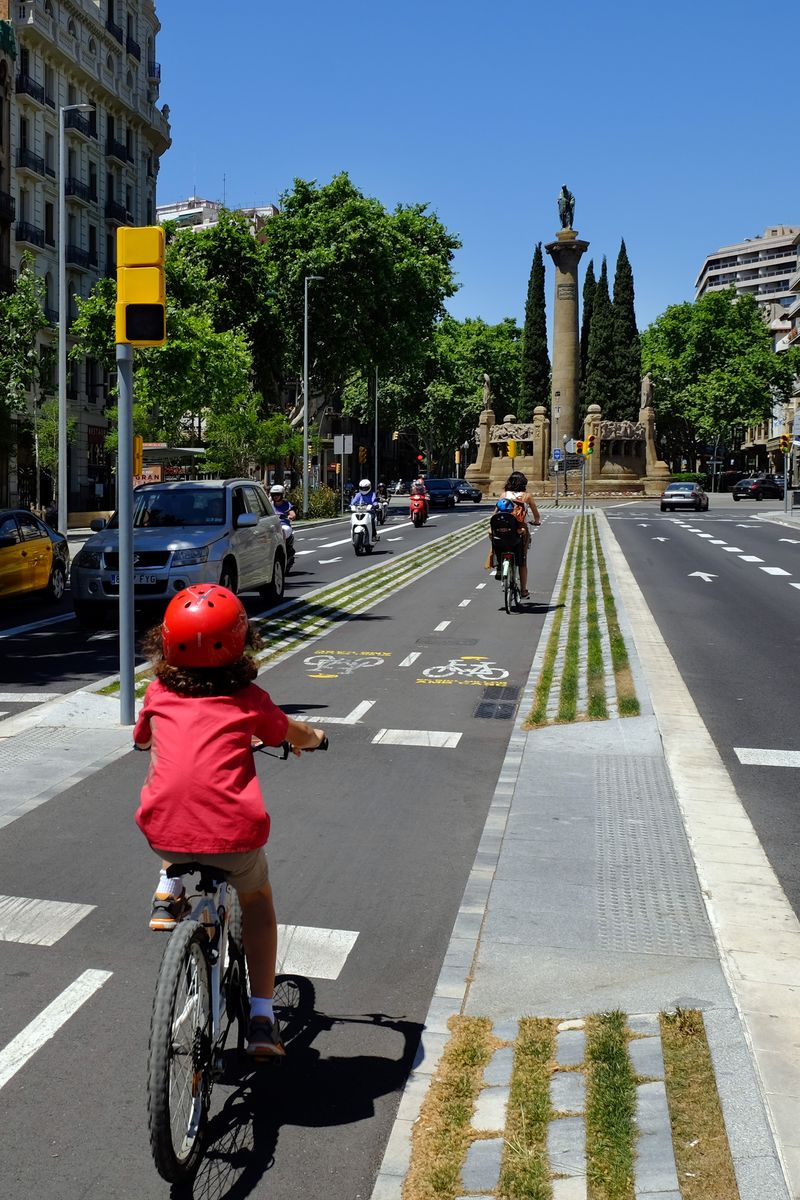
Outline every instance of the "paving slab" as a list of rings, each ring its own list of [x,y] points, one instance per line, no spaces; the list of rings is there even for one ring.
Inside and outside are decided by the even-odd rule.
[[[675,1163],[665,1085],[662,1081],[639,1085],[636,1090],[636,1110],[635,1119],[639,1134],[636,1145],[635,1176],[636,1196],[662,1191],[680,1191]]]
[[[461,1173],[463,1189],[468,1192],[495,1192],[499,1178],[503,1151],[505,1142],[503,1137],[477,1140],[471,1143]]]
[[[586,1135],[584,1118],[575,1116],[558,1118],[548,1123],[547,1140],[547,1150],[551,1173],[583,1177],[586,1173]]]

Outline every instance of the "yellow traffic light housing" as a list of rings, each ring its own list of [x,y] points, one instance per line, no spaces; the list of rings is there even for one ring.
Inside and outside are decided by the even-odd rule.
[[[785,434],[780,435],[780,451],[787,455],[790,449],[791,441],[789,435],[784,433]]]
[[[509,458],[515,459],[517,455],[517,443],[515,439],[508,439],[507,444],[507,453]]]
[[[578,440],[576,446],[576,453],[583,456],[584,450],[584,443],[582,440]]]
[[[132,457],[133,467],[132,473],[134,477],[143,475],[143,438],[139,435],[134,435],[133,440],[133,453]]]
[[[591,434],[587,439],[585,453],[590,456],[593,452],[595,443],[595,435]]]
[[[164,232],[161,226],[120,227],[117,232],[117,275],[116,342],[137,346],[161,346],[166,340],[166,301],[164,275]]]

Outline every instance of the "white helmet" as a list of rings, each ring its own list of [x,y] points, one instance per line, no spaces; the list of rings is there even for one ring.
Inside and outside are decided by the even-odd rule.
[[[364,478],[359,483],[359,490],[363,491],[367,491],[371,490],[371,480]]]
[[[271,486],[269,495],[284,495],[285,491],[284,485],[275,483]]]

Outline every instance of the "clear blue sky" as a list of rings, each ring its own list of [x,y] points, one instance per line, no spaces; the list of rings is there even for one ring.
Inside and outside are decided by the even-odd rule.
[[[456,317],[521,318],[534,243],[552,240],[558,225],[556,198],[562,182],[576,195],[575,228],[589,241],[596,268],[605,253],[612,273],[622,235],[634,269],[639,327],[644,327],[670,303],[693,297],[693,282],[707,252],[778,223],[800,223],[791,66],[795,52],[794,27],[749,0],[672,0],[666,5],[637,0],[591,0],[544,5],[538,0],[303,0],[303,4],[159,0],[162,101],[169,103],[174,145],[162,160],[158,197],[162,204],[196,193],[221,200],[225,175],[229,206],[276,202],[297,176],[324,182],[345,169],[359,188],[387,205],[425,201],[464,243],[455,264],[461,289],[448,305]],[[553,283],[548,259],[548,303]]]

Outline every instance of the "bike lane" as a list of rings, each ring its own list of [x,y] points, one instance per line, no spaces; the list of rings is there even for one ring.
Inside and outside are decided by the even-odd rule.
[[[518,614],[505,615],[499,586],[483,568],[485,545],[475,546],[263,673],[259,681],[285,709],[326,726],[332,750],[282,764],[266,759],[258,764],[274,823],[268,856],[280,920],[301,927],[294,970],[303,968],[303,937],[311,938],[318,962],[326,930],[348,936],[328,937],[327,979],[308,971],[316,990],[316,1006],[281,1070],[252,1072],[239,1063],[236,1076],[215,1090],[210,1146],[193,1195],[342,1198],[369,1195],[444,955],[508,740],[519,688],[528,672],[570,526],[568,522],[547,522],[535,540],[531,556],[533,603]],[[132,754],[2,831],[4,892],[96,905],[51,947],[0,943],[7,998],[0,1015],[1,1046],[85,969],[111,971],[111,977],[0,1092],[17,1195],[161,1198],[169,1193],[152,1168],[147,1145],[143,1079],[150,1006],[163,940],[146,929],[155,863],[131,820],[146,758]],[[47,1129],[46,1145],[29,1137],[32,1128]]]

